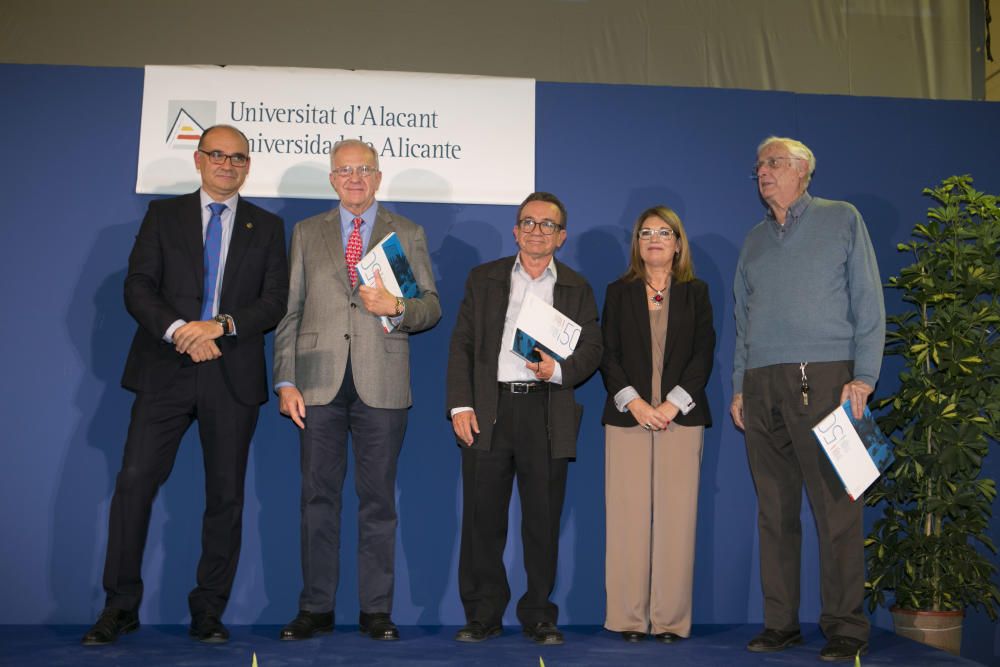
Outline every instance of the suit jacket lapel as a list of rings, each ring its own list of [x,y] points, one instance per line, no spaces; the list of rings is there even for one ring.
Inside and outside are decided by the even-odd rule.
[[[247,206],[243,204],[241,196],[237,200],[237,207],[234,215],[233,226],[226,258],[226,263],[221,287],[220,300],[220,310],[222,310],[228,287],[233,284],[242,261],[250,244],[254,230],[253,222]]]
[[[203,288],[204,280],[204,234],[202,224],[202,215],[200,203],[200,191],[196,191],[187,197],[181,204],[180,231],[183,241],[183,246],[187,251],[200,293]]]
[[[376,216],[372,231],[367,247],[363,250],[363,255],[370,251],[373,247],[386,237],[393,230],[391,214],[379,204],[377,209]]]
[[[553,288],[553,307],[571,319],[576,318],[576,312],[570,313],[570,309],[569,296],[573,290],[567,288],[565,284],[560,282],[558,275],[565,275],[564,270],[564,265],[556,259],[555,264],[557,278]]]
[[[686,304],[688,292],[686,284],[672,281],[669,294],[669,307],[667,319],[667,329],[666,340],[664,350],[664,363],[665,365],[678,338],[680,323],[686,308]]]
[[[492,364],[496,367],[497,361],[501,346],[506,314],[508,308],[511,282],[510,276],[514,261],[513,257],[499,265],[487,276],[486,295],[487,322],[484,328],[484,350],[489,351]]]
[[[347,292],[351,292],[351,287],[346,270],[340,212],[339,206],[327,214],[322,227],[322,233],[324,241],[331,258],[333,270],[336,278]]]
[[[650,316],[644,281],[634,281],[628,288],[628,297],[625,304],[627,312],[623,313],[623,321],[631,321],[636,323],[635,333],[638,339],[638,349],[643,358],[643,366],[650,369],[652,365],[652,347],[650,325]]]

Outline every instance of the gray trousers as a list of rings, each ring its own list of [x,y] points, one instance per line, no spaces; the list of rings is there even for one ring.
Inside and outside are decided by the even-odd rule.
[[[799,629],[801,535],[800,511],[803,483],[816,521],[819,546],[822,608],[819,623],[825,636],[843,635],[867,641],[870,624],[862,609],[865,575],[863,537],[863,500],[852,501],[810,429],[839,404],[841,389],[853,378],[853,364],[849,361],[809,363],[806,368],[809,387],[809,406],[803,405],[799,364],[782,364],[747,370],[743,388],[745,434],[750,465],[757,492],[761,576],[764,599],[765,628],[783,631]]]
[[[397,517],[395,501],[396,470],[408,416],[408,409],[379,409],[368,406],[357,396],[349,363],[343,383],[336,397],[327,405],[306,407],[306,428],[300,433],[302,486],[301,509],[301,549],[303,584],[299,608],[316,614],[333,610],[339,575],[339,553],[343,482],[346,474],[348,434],[352,445],[355,461],[355,485],[359,500],[358,584],[360,609],[366,613],[391,613],[394,587],[394,564]]]

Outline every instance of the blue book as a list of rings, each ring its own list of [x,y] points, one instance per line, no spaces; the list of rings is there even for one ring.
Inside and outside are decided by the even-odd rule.
[[[377,270],[386,289],[395,296],[405,298],[417,298],[420,294],[420,289],[398,237],[395,232],[391,232],[370,250],[358,263],[355,268],[362,285],[375,286],[375,274]],[[395,328],[388,316],[382,316],[381,319],[384,330],[388,333]]]
[[[895,460],[891,443],[881,431],[867,406],[861,419],[854,419],[849,399],[816,425],[812,430],[844,485],[846,491],[852,500],[857,500],[863,493]]]

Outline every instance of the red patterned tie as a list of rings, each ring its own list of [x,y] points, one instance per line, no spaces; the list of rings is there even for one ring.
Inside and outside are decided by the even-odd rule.
[[[358,278],[355,266],[360,260],[362,256],[362,241],[360,233],[360,228],[363,223],[363,218],[357,217],[353,219],[354,228],[349,237],[345,253],[345,261],[347,266],[348,276],[352,289],[357,286]]]

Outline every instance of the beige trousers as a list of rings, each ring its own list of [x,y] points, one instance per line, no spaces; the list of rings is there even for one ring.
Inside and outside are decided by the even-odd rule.
[[[698,486],[704,435],[704,426],[690,427],[671,424],[665,431],[649,432],[639,427],[606,426],[606,577],[607,609],[605,627],[611,631],[671,632],[683,637],[690,636]]]

